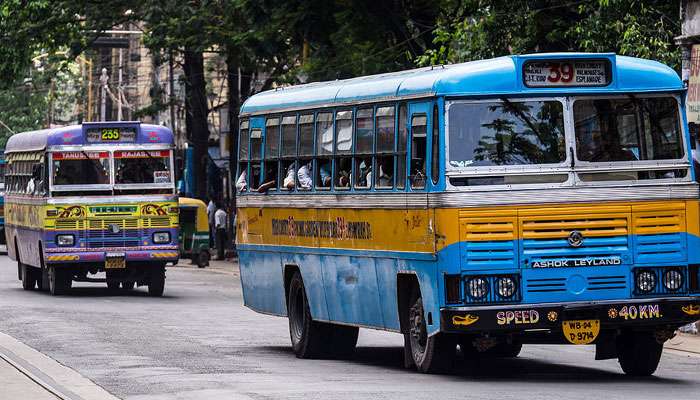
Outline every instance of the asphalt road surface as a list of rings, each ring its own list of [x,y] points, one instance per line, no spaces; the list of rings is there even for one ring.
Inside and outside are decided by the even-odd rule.
[[[483,361],[476,369],[461,361],[453,374],[444,376],[424,375],[402,369],[402,338],[396,334],[361,329],[357,355],[351,360],[299,360],[291,353],[286,319],[256,314],[243,306],[240,285],[236,275],[192,268],[177,267],[168,269],[165,297],[148,298],[144,287],[128,295],[110,295],[104,285],[79,283],[70,296],[52,297],[43,292],[24,292],[16,278],[16,265],[4,256],[0,256],[0,331],[12,336],[82,374],[118,397],[125,399],[409,399],[587,399],[605,396],[605,400],[622,399],[691,399],[700,397],[700,358],[666,353],[655,376],[647,379],[634,379],[624,376],[615,360],[595,361],[593,348],[586,346],[526,346],[519,358]]]

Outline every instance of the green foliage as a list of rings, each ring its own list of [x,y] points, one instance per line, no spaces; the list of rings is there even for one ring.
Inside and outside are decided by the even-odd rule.
[[[460,62],[512,54],[559,51],[609,52],[658,60],[678,69],[681,53],[672,39],[680,34],[679,1],[654,0],[594,0],[579,2],[564,2],[553,0],[523,0],[514,7],[513,0],[473,0],[461,1],[444,0],[442,13],[435,31],[433,41],[435,48],[427,51],[415,60],[418,65],[429,65]]]

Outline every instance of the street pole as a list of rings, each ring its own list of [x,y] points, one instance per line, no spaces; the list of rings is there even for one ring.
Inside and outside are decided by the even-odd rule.
[[[173,53],[170,49],[169,56],[169,99],[168,97],[170,112],[170,120],[171,128],[176,137],[177,142],[176,146],[181,146],[181,138],[180,138],[175,125],[175,110],[174,101],[175,97],[174,90],[174,70]]]
[[[101,87],[101,121],[106,121],[106,102],[108,78],[107,72],[107,68],[102,68],[100,79]]]
[[[123,53],[123,49],[119,47],[119,53],[118,62],[119,64],[118,69],[118,73],[117,106],[118,107],[117,118],[118,121],[122,121],[123,117],[122,108],[122,91],[123,85],[122,87],[123,80],[122,67]]]

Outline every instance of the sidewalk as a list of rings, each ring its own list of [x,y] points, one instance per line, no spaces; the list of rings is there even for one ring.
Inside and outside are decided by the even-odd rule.
[[[118,398],[112,395],[105,390],[77,372],[61,364],[44,354],[22,343],[10,336],[0,332],[0,400],[30,399],[35,400],[57,400],[118,400]]]
[[[204,270],[231,275],[236,276],[236,277],[240,276],[238,264],[238,258],[230,258],[225,260],[211,260],[209,266],[202,269]],[[199,269],[196,265],[191,263],[189,259],[181,259],[175,268]]]
[[[700,335],[697,335],[685,333],[678,333],[675,337],[666,342],[665,348],[668,349],[690,353],[694,354],[700,357]]]
[[[44,400],[55,400],[59,398],[54,395],[22,373],[0,357],[0,388],[2,388],[0,395],[0,399],[21,399]]]

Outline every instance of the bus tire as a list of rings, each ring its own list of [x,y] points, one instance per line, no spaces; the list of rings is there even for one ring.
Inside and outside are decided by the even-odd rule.
[[[456,354],[456,342],[450,337],[444,334],[438,333],[428,337],[423,304],[419,289],[415,288],[411,296],[408,313],[408,331],[405,335],[405,343],[410,347],[409,352],[412,358],[413,363],[419,372],[426,373],[444,373],[449,372]]]
[[[154,297],[160,297],[164,294],[165,276],[165,270],[164,266],[157,266],[152,268],[149,281],[148,288],[148,292],[149,296]]]
[[[329,351],[330,355],[336,358],[346,358],[351,356],[355,351],[359,334],[359,328],[357,327],[332,324],[328,324],[329,336]]]
[[[324,341],[331,326],[321,323],[312,320],[307,296],[305,292],[305,288],[300,272],[296,271],[290,281],[288,295],[287,306],[290,336],[292,347],[297,358],[305,359],[322,357],[327,354],[328,346],[328,342]]]
[[[65,270],[61,268],[49,267],[49,291],[51,295],[55,296],[62,295],[66,294],[71,287],[72,283],[72,278],[70,274]]]
[[[22,282],[22,286],[24,290],[33,290],[37,283],[36,275],[37,275],[35,271],[32,267],[22,263],[18,263],[21,270]]]
[[[663,344],[658,342],[652,333],[648,332],[627,332],[618,336],[617,340],[618,360],[621,367],[625,374],[632,376],[649,376],[653,374],[658,366],[663,349]]]
[[[124,291],[132,291],[135,287],[136,282],[132,281],[122,281],[121,284],[121,289]]]

